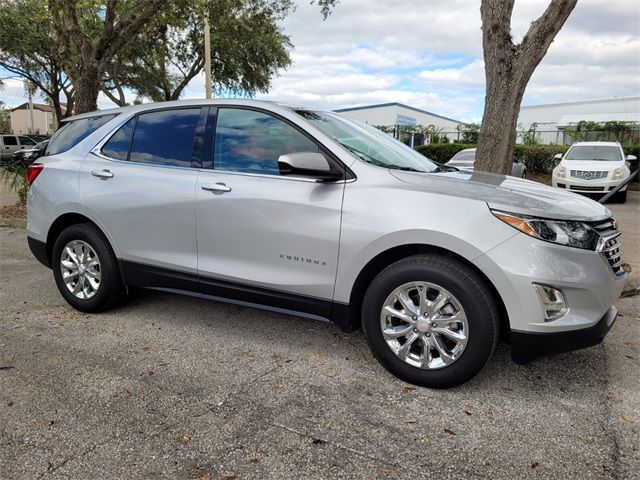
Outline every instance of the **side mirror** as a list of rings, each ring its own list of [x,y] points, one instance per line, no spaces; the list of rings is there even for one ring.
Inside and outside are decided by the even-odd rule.
[[[627,155],[626,158],[627,161],[637,161],[637,157],[634,155]]]
[[[556,166],[561,162],[563,155],[564,154],[559,153],[557,154],[555,154],[553,158],[554,166]]]
[[[302,152],[298,153],[284,154],[278,158],[278,163],[281,175],[312,177],[322,182],[336,181],[343,178],[343,174],[331,168],[330,163],[323,154],[316,152]]]

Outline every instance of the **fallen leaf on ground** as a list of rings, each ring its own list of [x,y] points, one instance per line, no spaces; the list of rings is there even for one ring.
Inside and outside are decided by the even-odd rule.
[[[284,388],[284,385],[282,384],[273,384],[273,388],[276,389],[280,389]]]
[[[261,461],[257,458],[254,458],[250,459],[250,461],[252,464],[256,464],[260,462]]]
[[[325,356],[321,353],[314,353],[316,354],[312,354],[310,358],[313,360],[320,360]]]
[[[533,464],[532,462],[531,468],[534,469],[539,466],[539,462],[534,462]]]
[[[234,480],[238,477],[235,475],[225,475],[221,477],[221,480]]]
[[[132,391],[130,389],[126,389],[122,395],[123,399],[125,400],[129,400],[129,399],[132,395]]]
[[[633,423],[633,420],[626,416],[622,415],[621,418],[625,423]]]
[[[403,393],[410,393],[416,390],[416,387],[406,386],[407,387],[403,387],[402,390]]]
[[[188,444],[191,440],[191,436],[187,434],[184,434],[182,437],[182,439],[183,443]]]
[[[447,428],[444,428],[444,431],[449,434],[454,436],[457,435],[455,432]]]
[[[468,410],[464,410],[464,413],[469,416],[473,415],[472,414],[472,412]]]

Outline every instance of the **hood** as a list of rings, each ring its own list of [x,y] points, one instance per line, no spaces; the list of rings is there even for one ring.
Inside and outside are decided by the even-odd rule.
[[[420,173],[390,170],[391,175],[406,183],[417,186],[431,193],[474,199],[484,201],[492,208],[515,213],[553,219],[591,221],[601,220],[611,216],[611,212],[602,205],[588,198],[535,182],[508,176],[479,172]]]

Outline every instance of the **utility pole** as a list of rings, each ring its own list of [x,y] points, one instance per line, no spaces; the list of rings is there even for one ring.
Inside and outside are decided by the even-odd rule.
[[[34,120],[33,111],[33,101],[32,96],[31,89],[28,88],[28,103],[30,119],[30,129],[29,133],[34,134],[35,132]]]
[[[210,99],[212,96],[211,66],[211,47],[209,18],[208,11],[206,11],[204,19],[204,34],[205,66],[204,70],[205,74],[205,98]]]

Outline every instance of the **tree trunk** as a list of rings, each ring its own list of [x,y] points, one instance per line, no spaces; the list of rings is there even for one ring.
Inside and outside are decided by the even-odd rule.
[[[74,95],[75,113],[77,114],[95,111],[98,109],[97,104],[98,95],[101,90],[101,84],[99,75],[97,73],[97,69],[90,69],[85,67],[85,70],[81,76],[73,79],[74,83]]]
[[[486,84],[486,94],[483,118],[479,134],[475,166],[475,170],[506,174],[511,173],[516,135],[517,120],[520,106],[528,81],[576,4],[578,0],[552,0],[542,16],[534,21],[520,44],[516,45],[512,42],[510,21],[515,0],[482,0],[481,8]]]

